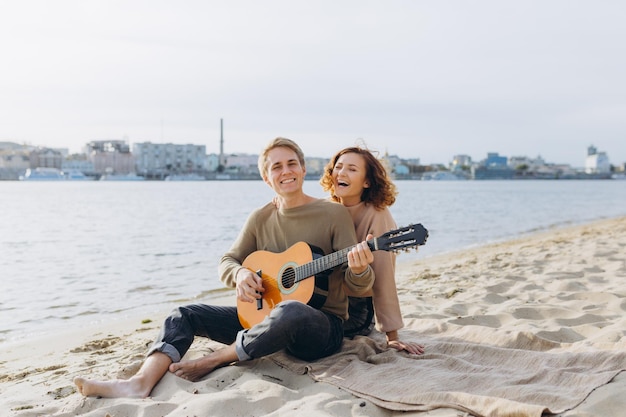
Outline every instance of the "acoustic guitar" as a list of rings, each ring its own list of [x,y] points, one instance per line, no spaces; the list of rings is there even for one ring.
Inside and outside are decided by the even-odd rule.
[[[257,251],[247,256],[242,265],[251,270],[261,277],[265,291],[262,298],[255,303],[245,302],[237,299],[237,307],[239,320],[244,328],[249,328],[262,321],[278,303],[287,300],[294,300],[309,304],[313,296],[315,284],[315,276],[347,262],[347,255],[354,246],[323,256],[316,254],[306,242],[298,242],[283,252],[277,253],[266,251]],[[368,240],[367,244],[372,251],[382,250],[387,251],[395,251],[412,248],[425,244],[428,237],[428,231],[420,224],[416,224],[390,231],[378,237]]]

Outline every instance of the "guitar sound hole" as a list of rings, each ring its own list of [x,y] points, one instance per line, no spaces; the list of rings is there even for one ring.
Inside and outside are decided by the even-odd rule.
[[[285,269],[284,273],[283,273],[281,281],[284,288],[288,289],[292,287],[295,283],[295,270],[292,268],[287,268],[289,269]]]

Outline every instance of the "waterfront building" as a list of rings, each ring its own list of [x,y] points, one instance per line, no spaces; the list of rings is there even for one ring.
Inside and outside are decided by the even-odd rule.
[[[5,148],[0,150],[0,180],[16,180],[25,173],[27,169],[30,169],[30,163],[29,152],[21,149],[11,149]]]
[[[225,154],[222,161],[226,172],[233,175],[238,176],[236,175],[247,177],[249,176],[260,177],[258,169],[258,155],[241,153],[242,154]]]
[[[217,172],[220,165],[220,155],[213,153],[206,155],[205,166],[207,171],[210,172]]]
[[[606,152],[598,152],[595,146],[592,145],[588,147],[586,160],[585,161],[585,172],[588,174],[610,174],[611,170],[609,159]]]
[[[30,168],[55,168],[60,170],[64,159],[64,155],[60,150],[52,149],[53,148],[38,147],[30,152],[29,158],[30,162]]]
[[[85,175],[90,176],[95,176],[94,165],[92,161],[88,160],[86,154],[74,154],[67,157],[63,162],[61,168],[63,172],[79,172]]]
[[[515,156],[508,158],[507,164],[510,168],[514,169],[518,169],[522,166],[525,166],[528,171],[534,171],[546,166],[546,161],[540,156],[535,157],[537,158],[532,158],[524,156]]]
[[[454,155],[451,163],[450,164],[450,170],[453,171],[460,171],[464,169],[464,167],[471,167],[472,163],[472,158],[468,155],[461,154],[459,155]]]
[[[488,167],[505,167],[507,166],[508,158],[503,156],[501,156],[496,152],[491,152],[487,154],[487,158],[486,159],[482,161],[481,165]]]
[[[508,157],[501,156],[497,153],[493,152],[487,154],[487,158],[482,161],[477,165],[473,165],[471,168],[471,178],[475,180],[498,179],[513,179],[516,170],[510,168],[507,164]]]
[[[127,141],[123,140],[98,140],[87,143],[85,147],[85,153],[87,156],[87,160],[93,164],[94,173],[98,175],[113,174],[130,174],[135,172],[135,163]]]
[[[526,178],[537,179],[575,179],[580,175],[570,165],[566,164],[545,164],[543,165],[532,166],[527,172]]]
[[[400,163],[401,164],[396,164],[393,170],[393,174],[395,174],[395,176],[407,176],[410,174],[410,170],[408,166]]]
[[[516,171],[505,166],[477,166],[475,165],[471,167],[471,179],[476,180],[493,180],[491,179],[508,180],[513,179]]]
[[[329,161],[329,158],[313,157],[306,157],[305,161],[307,172],[307,178],[314,178],[319,179],[323,173],[324,168]]]
[[[203,174],[206,170],[207,158],[205,145],[181,144],[166,143],[162,144],[147,142],[133,144],[133,151],[136,167],[136,172],[140,175],[153,178],[164,178],[171,174],[189,174],[193,173],[198,174]]]

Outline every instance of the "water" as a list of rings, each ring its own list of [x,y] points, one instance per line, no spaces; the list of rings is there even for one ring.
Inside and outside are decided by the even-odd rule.
[[[231,244],[250,210],[270,200],[274,193],[261,181],[207,181],[203,182],[0,182],[0,343],[53,332],[57,329],[96,323],[139,314],[162,313],[176,305],[201,300],[223,287],[217,276],[217,264],[221,255]],[[598,219],[626,215],[626,181],[461,181],[455,182],[399,181],[400,196],[391,210],[399,226],[420,222],[430,230],[429,241],[417,252],[400,253],[401,262],[518,236],[525,233]],[[320,197],[325,196],[316,181],[307,181],[304,186],[307,193]]]

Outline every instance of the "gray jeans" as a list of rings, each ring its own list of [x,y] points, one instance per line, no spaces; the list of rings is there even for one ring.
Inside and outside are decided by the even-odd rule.
[[[195,304],[180,307],[174,310],[166,320],[148,355],[156,351],[164,353],[170,357],[173,362],[178,362],[185,355],[192,343],[195,336],[207,337],[221,343],[231,345],[234,341],[239,361],[262,357],[284,349],[293,356],[305,360],[313,360],[333,354],[340,349],[343,338],[343,322],[339,317],[321,311],[297,301],[285,301],[278,304],[262,322],[249,329],[244,329],[239,322],[236,307]]]

